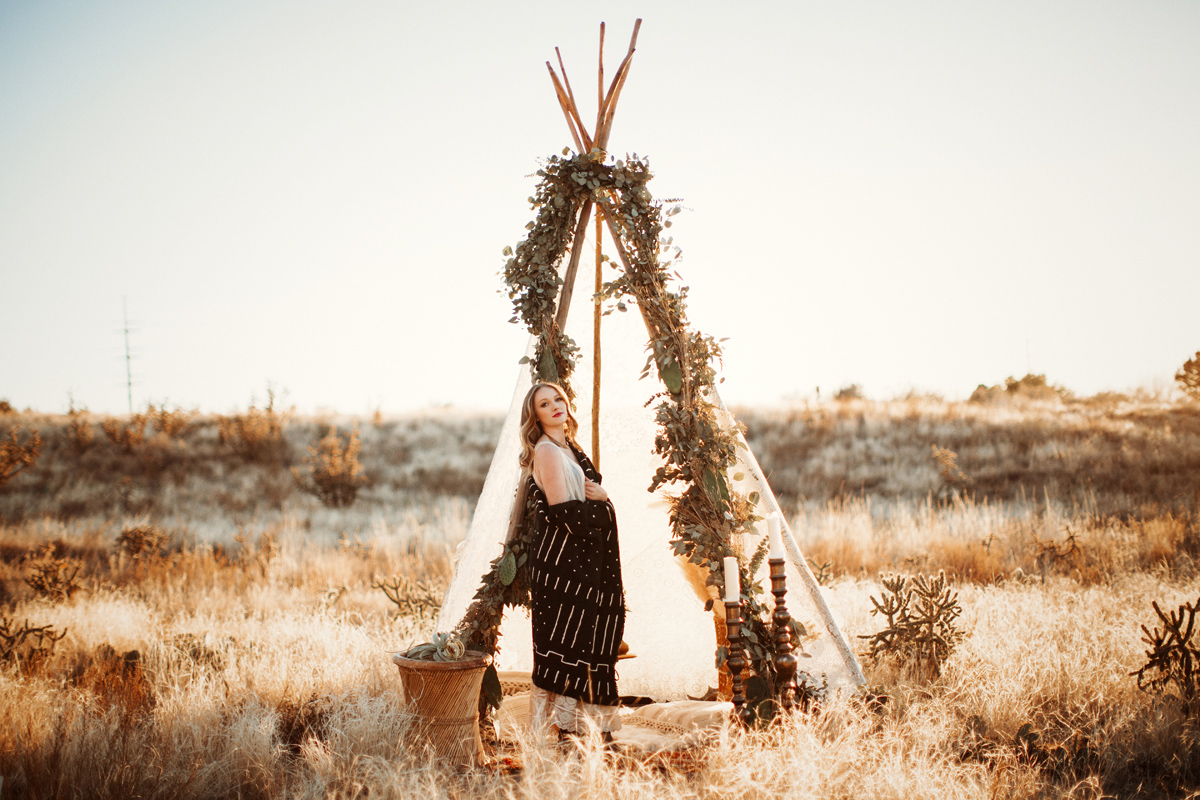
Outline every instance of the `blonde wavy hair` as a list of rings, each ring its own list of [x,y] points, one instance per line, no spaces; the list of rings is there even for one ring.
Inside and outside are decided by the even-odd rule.
[[[565,391],[558,384],[547,382],[540,382],[534,384],[526,395],[521,408],[521,423],[519,433],[522,449],[519,461],[522,468],[529,470],[533,462],[534,448],[544,433],[533,406],[536,393],[543,388],[553,388],[567,403],[567,420],[564,427],[567,442],[578,448],[576,440],[578,425]]]

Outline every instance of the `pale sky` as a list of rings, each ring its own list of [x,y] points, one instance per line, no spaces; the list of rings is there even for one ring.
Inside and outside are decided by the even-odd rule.
[[[655,197],[683,199],[674,228],[694,327],[727,341],[723,393],[731,403],[774,404],[855,383],[878,399],[917,389],[955,396],[1030,370],[1080,393],[1165,383],[1200,344],[1200,4],[1192,0],[932,2],[611,3],[201,2],[74,2],[0,0],[0,399],[46,411],[65,411],[69,396],[96,412],[126,409],[122,299],[132,321],[134,399],[228,412],[275,385],[299,411],[399,412],[443,404],[498,410],[507,405],[526,340],[501,290],[502,250],[524,234],[538,161],[571,143],[543,63],[560,47],[586,120],[593,113],[598,24],[608,22],[608,74],[615,70],[636,17],[645,19],[609,151],[650,156]]]

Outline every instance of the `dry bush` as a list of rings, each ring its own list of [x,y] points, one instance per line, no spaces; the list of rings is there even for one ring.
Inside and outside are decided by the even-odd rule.
[[[938,470],[939,477],[941,482],[938,493],[940,499],[958,498],[968,489],[972,482],[970,478],[964,474],[957,464],[957,454],[948,449],[941,448],[936,445],[932,445],[932,456]]]
[[[16,413],[15,409],[7,399],[0,399],[0,416],[9,415]]]
[[[993,404],[1004,403],[1071,401],[1074,395],[1062,387],[1049,384],[1044,374],[1027,374],[1019,380],[1011,376],[1006,379],[1004,385],[987,386],[981,383],[973,392],[969,401],[975,403]]]
[[[353,504],[365,482],[362,465],[359,459],[361,444],[356,427],[344,443],[334,427],[330,426],[326,434],[317,445],[308,447],[309,454],[304,462],[309,474],[305,477],[298,469],[292,468],[297,484],[305,491],[318,497],[324,505],[335,508],[347,507]]]
[[[68,439],[72,447],[77,454],[81,454],[93,445],[95,438],[95,430],[90,422],[86,408],[76,409],[72,400],[68,412]]]
[[[128,556],[135,559],[139,559],[145,557],[152,558],[162,554],[169,538],[152,526],[146,525],[125,527],[118,536],[116,542],[117,547]]]
[[[245,413],[218,417],[219,441],[233,448],[235,452],[247,460],[261,463],[286,461],[288,449],[283,433],[289,414],[276,409],[276,398],[273,389],[268,388],[268,398],[266,406],[260,409],[252,401]]]
[[[1174,377],[1183,392],[1193,400],[1200,400],[1200,352],[1197,352],[1191,359],[1187,360],[1177,372]]]
[[[169,439],[176,440],[183,438],[192,426],[198,412],[194,410],[187,411],[177,406],[173,409],[168,409],[165,403],[160,406],[156,406],[152,403],[147,406],[146,416],[154,427]]]
[[[25,583],[39,595],[54,601],[65,601],[70,599],[81,587],[77,576],[82,566],[77,559],[55,556],[55,545],[48,543],[40,549],[35,557],[27,561],[25,565],[30,574],[25,578]]]
[[[834,395],[834,401],[840,401],[860,400],[865,399],[861,385],[856,383],[852,383],[839,388]]]
[[[11,428],[9,434],[9,439],[0,443],[0,487],[21,472],[31,467],[35,464],[42,449],[43,441],[38,430],[33,430],[28,437],[19,435],[19,428]]]
[[[110,418],[103,421],[100,426],[110,442],[126,453],[130,453],[143,444],[146,438],[145,432],[149,418],[145,412],[138,412],[131,415],[123,422],[118,419]]]

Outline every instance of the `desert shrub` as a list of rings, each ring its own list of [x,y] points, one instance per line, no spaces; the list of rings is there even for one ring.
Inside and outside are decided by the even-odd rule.
[[[76,453],[83,453],[94,443],[95,431],[88,418],[86,408],[76,409],[72,400],[68,412],[68,425],[67,430],[68,440]]]
[[[197,414],[195,410],[187,411],[177,406],[173,409],[168,409],[166,405],[156,406],[152,403],[147,406],[146,416],[156,429],[170,439],[179,439],[188,432]]]
[[[240,455],[250,461],[262,462],[286,460],[287,444],[283,436],[283,430],[287,421],[287,413],[277,410],[275,392],[269,388],[267,405],[260,409],[252,401],[245,413],[217,417],[220,444],[228,444]]]
[[[957,463],[957,454],[951,450],[932,445],[932,456],[938,470],[940,485],[938,494],[940,498],[959,497],[970,485],[971,479],[962,472]]]
[[[43,441],[38,431],[34,429],[29,437],[20,436],[19,428],[12,428],[10,432],[8,441],[0,442],[0,487],[20,472],[33,466],[41,452]]]
[[[857,383],[852,383],[839,388],[833,397],[837,401],[859,400],[864,399],[863,389],[861,385]]]
[[[68,630],[56,631],[52,625],[38,626],[31,626],[28,620],[23,621],[19,627],[14,618],[0,614],[0,663],[15,664],[19,667],[28,670],[35,667],[50,655],[58,641],[66,635]]]
[[[25,583],[39,595],[57,601],[67,600],[81,588],[77,577],[82,565],[77,559],[56,556],[53,544],[47,543],[38,552],[36,556],[28,561],[26,566],[30,573],[25,579]]]
[[[1131,675],[1136,676],[1139,688],[1158,694],[1173,695],[1190,713],[1200,708],[1200,648],[1193,639],[1196,613],[1200,608],[1200,599],[1194,604],[1189,602],[1179,606],[1177,610],[1164,613],[1155,600],[1151,604],[1162,625],[1151,631],[1142,624],[1143,642],[1149,647],[1145,652],[1148,661]]]
[[[940,674],[943,663],[964,636],[954,623],[962,611],[955,592],[950,589],[944,572],[940,571],[935,578],[918,574],[911,579],[900,575],[881,575],[884,591],[879,599],[871,595],[872,615],[882,615],[885,619],[885,627],[874,635],[861,635],[870,645],[869,658],[892,657],[905,664],[915,666],[919,672],[935,677]]]
[[[308,448],[310,454],[305,460],[308,476],[303,475],[299,469],[292,468],[298,484],[306,491],[318,497],[328,507],[345,507],[353,504],[365,480],[359,456],[361,445],[356,428],[345,442],[331,425],[326,435],[314,446]]]
[[[1200,400],[1200,352],[1197,352],[1194,357],[1186,361],[1176,373],[1174,377],[1184,393],[1193,400]]]
[[[150,417],[145,413],[139,412],[130,415],[125,422],[112,418],[104,420],[100,425],[108,440],[126,453],[130,453],[145,441],[145,429]]]
[[[5,415],[10,415],[15,413],[15,410],[11,403],[5,399],[0,399],[0,416]]]
[[[1026,401],[1069,401],[1074,399],[1071,392],[1062,387],[1049,384],[1044,374],[1027,374],[1020,379],[1010,376],[1005,379],[1004,385],[988,386],[982,383],[974,390],[969,400],[974,403],[993,404]]]
[[[116,539],[116,546],[127,555],[137,560],[144,556],[151,557],[160,554],[167,542],[167,537],[152,526],[146,525],[125,527]]]

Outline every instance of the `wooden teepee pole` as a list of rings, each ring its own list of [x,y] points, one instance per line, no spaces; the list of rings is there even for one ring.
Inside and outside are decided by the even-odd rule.
[[[618,98],[626,80],[632,57],[636,48],[636,43],[642,20],[636,19],[628,51],[617,71],[607,95],[604,99],[602,113],[602,121],[598,121],[595,137],[596,146],[602,149],[606,149]]]
[[[598,210],[595,220],[595,277],[593,301],[593,383],[592,406],[592,459],[596,469],[600,470],[600,435],[599,402],[601,386],[601,311],[602,265],[603,261],[601,244],[602,228],[601,215]]]
[[[598,104],[594,135],[589,135],[582,121],[559,49],[554,49],[562,75],[561,81],[550,61],[545,62],[558,100],[579,153],[589,153],[595,148],[605,150],[619,96],[627,77],[641,23],[639,18],[635,23],[628,49],[606,93],[604,87],[604,72],[603,59],[605,24],[601,22],[597,92]],[[599,296],[602,286],[601,214],[598,207],[596,219],[596,267],[593,309],[593,349],[592,456],[595,464],[599,466],[599,407],[601,364],[600,341],[601,306]],[[594,203],[589,200],[582,205],[575,229],[570,258],[563,279],[555,320],[559,330],[565,328],[583,245],[583,239]],[[623,262],[629,261],[613,231],[613,222],[605,217]]]
[[[605,97],[604,86],[604,57],[603,57],[605,33],[605,23],[601,21],[600,26],[599,47],[597,97],[597,116],[594,129],[598,134],[602,129],[602,124],[604,116],[604,101]]]
[[[578,120],[578,114],[574,109],[574,105],[561,84],[551,64],[547,60],[546,65],[551,77],[556,93],[557,98],[579,152],[590,152],[592,145],[591,141],[586,131]]]
[[[573,293],[574,285],[584,243],[584,239],[593,203],[586,200],[581,208],[573,237],[571,255],[563,280],[563,284],[559,299],[555,321],[560,330],[564,330]]]

